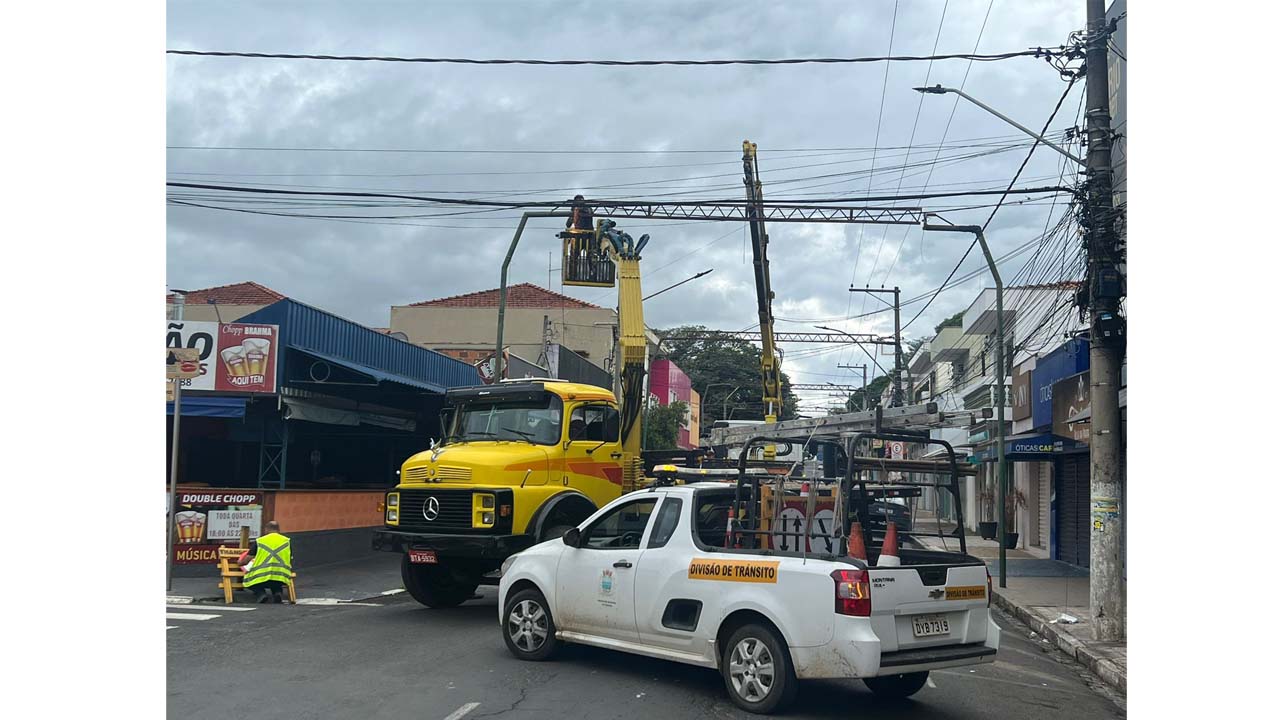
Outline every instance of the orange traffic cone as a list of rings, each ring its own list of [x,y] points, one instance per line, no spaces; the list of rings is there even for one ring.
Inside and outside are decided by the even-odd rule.
[[[867,562],[867,556],[862,528],[860,522],[853,522],[848,539],[848,557],[854,558]]]
[[[883,546],[877,562],[877,566],[901,566],[901,561],[899,555],[899,548],[897,535],[896,524],[890,520],[888,523]]]

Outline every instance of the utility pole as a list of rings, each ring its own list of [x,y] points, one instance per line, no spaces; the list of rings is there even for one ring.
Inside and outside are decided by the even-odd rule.
[[[892,306],[894,311],[894,353],[895,359],[892,377],[892,396],[891,407],[898,407],[904,404],[902,381],[903,370],[904,366],[902,354],[900,309],[900,288],[895,286],[892,290],[884,288],[873,289],[868,287],[860,288],[850,288],[850,292],[863,292],[875,296],[879,294],[892,294],[894,299]],[[886,301],[880,300],[887,305]]]
[[[1108,86],[1108,39],[1110,34],[1105,17],[1105,0],[1087,0],[1086,90],[1087,174],[1087,207],[1084,214],[1087,258],[1086,284],[1082,290],[1090,315],[1090,497],[1091,501],[1090,564],[1090,604],[1092,632],[1097,641],[1123,641],[1126,636],[1126,595],[1121,548],[1123,529],[1120,511],[1120,447],[1119,376],[1125,341],[1125,320],[1118,311],[1125,290],[1119,265],[1123,260],[1123,249],[1117,241],[1112,190],[1111,124]]]
[[[866,410],[868,405],[867,396],[867,368],[866,364],[854,365],[838,364],[838,369],[861,369],[862,373],[862,388],[861,405],[860,410]]]

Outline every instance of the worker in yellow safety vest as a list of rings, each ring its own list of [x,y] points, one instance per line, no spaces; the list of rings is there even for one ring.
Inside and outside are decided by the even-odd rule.
[[[273,602],[283,603],[282,591],[291,578],[292,568],[291,560],[290,539],[279,532],[280,528],[276,521],[268,521],[264,527],[266,533],[256,540],[256,551],[251,562],[247,565],[243,583],[245,587],[253,592],[259,603]]]

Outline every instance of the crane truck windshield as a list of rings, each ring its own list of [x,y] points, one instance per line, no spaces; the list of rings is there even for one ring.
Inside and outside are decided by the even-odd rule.
[[[460,410],[455,438],[464,441],[501,440],[525,441],[540,445],[556,445],[560,440],[563,409],[563,403],[556,395],[548,393],[542,400],[520,400],[467,403]]]

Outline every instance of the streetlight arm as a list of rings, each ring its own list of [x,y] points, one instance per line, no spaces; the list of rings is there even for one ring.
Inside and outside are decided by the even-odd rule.
[[[960,90],[937,85],[933,87],[918,87],[912,89],[925,94],[938,94],[953,93],[980,107],[1037,140],[1083,167],[1087,166],[1086,161],[1079,158],[1064,149],[991,107]]]
[[[880,371],[886,375],[890,374],[878,361],[873,354],[868,351],[862,343],[857,340],[854,336],[847,332],[826,326],[814,326],[819,329],[842,334],[848,337],[864,351]]]

